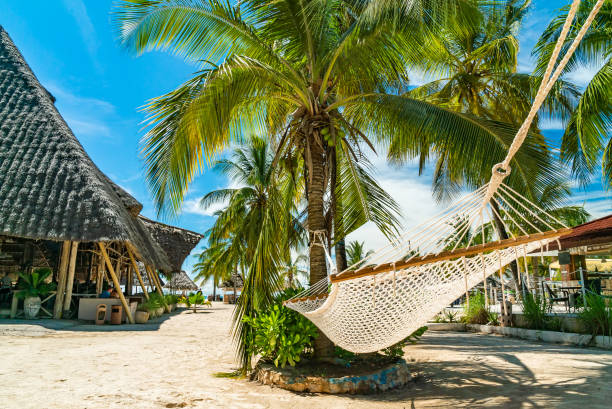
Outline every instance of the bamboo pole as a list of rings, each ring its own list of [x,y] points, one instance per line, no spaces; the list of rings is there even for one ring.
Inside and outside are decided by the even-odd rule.
[[[137,263],[135,258],[129,246],[127,246],[127,250],[130,261],[132,264],[133,268],[144,294],[146,299],[148,300],[149,299],[149,295],[145,285],[142,277],[139,271]]]
[[[62,315],[63,301],[63,297],[66,284],[66,278],[69,260],[71,241],[64,241],[62,247],[61,253],[60,264],[58,275],[58,282],[56,298],[54,306],[54,319],[60,319]]]
[[[70,309],[71,300],[73,287],[74,283],[74,278],[76,266],[76,258],[77,258],[79,242],[74,240],[71,244],[69,265],[67,278],[66,283],[66,292],[65,292],[63,309],[64,313],[68,313]]]
[[[120,284],[115,273],[112,263],[106,251],[105,243],[99,242],[98,244],[107,266],[109,274],[111,277],[116,290],[118,293],[122,304],[126,312],[126,315],[130,324],[134,324],[134,320],[130,311],[129,306],[121,290]]]
[[[96,259],[97,264],[96,279],[96,293],[99,297],[100,293],[101,295],[103,282],[104,274],[103,270],[104,268],[104,261],[102,256],[98,253],[96,253],[97,261]]]
[[[163,294],[161,286],[161,281],[157,273],[151,266],[145,265],[150,278],[153,277],[153,281],[154,279],[156,283],[156,285],[155,285],[157,293],[163,298]],[[166,312],[170,313],[170,307],[166,305]]]

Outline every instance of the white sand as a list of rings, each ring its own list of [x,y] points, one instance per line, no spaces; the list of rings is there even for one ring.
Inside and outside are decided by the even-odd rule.
[[[610,408],[612,400],[612,352],[542,344],[485,335],[450,333],[429,333],[419,345],[407,348],[407,356],[419,379],[403,390],[367,397],[296,394],[243,380],[215,378],[212,373],[234,370],[233,351],[228,331],[231,313],[230,307],[217,303],[210,311],[196,313],[184,312],[167,319],[154,331],[91,332],[92,326],[74,326],[62,331],[31,331],[31,327],[22,326],[18,331],[7,321],[0,321],[0,408],[167,408],[178,407],[201,408],[351,408],[522,407]]]

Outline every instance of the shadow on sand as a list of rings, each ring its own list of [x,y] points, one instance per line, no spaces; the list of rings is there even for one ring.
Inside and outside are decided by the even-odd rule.
[[[17,319],[0,319],[0,335],[4,334],[30,336],[38,336],[45,335],[60,331],[85,332],[106,332],[129,331],[157,331],[166,321],[175,316],[181,314],[194,314],[193,308],[181,308],[172,312],[150,320],[145,324],[132,324],[112,325],[108,324],[102,325],[95,325],[91,321],[42,319],[33,320]],[[199,307],[198,305],[196,314],[208,314],[215,311],[215,307]]]
[[[426,407],[492,407],[515,408],[533,407],[542,408],[560,407],[573,408],[609,408],[612,401],[612,354],[604,350],[535,343],[489,335],[472,335],[449,333],[428,333],[417,347],[433,356],[427,362],[410,362],[410,346],[405,357],[416,373],[415,381],[404,388],[378,395],[346,396],[348,407],[350,401],[373,402],[404,402],[407,407],[421,407],[418,401],[427,401]],[[546,366],[548,362],[556,362],[550,368],[549,376],[539,380],[530,369],[534,365]],[[516,354],[539,354],[538,362],[524,363]],[[454,356],[465,353],[465,359],[457,360],[436,359],[450,353]],[[572,368],[579,368],[579,374],[572,374]],[[566,359],[567,367],[559,362]]]

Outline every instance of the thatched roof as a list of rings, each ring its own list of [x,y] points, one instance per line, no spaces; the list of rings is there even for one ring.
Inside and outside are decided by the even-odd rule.
[[[240,274],[232,274],[232,277],[228,280],[224,281],[219,287],[223,289],[233,289],[234,287],[238,288],[242,288],[243,286],[243,279]]]
[[[164,287],[172,290],[187,291],[195,291],[199,288],[196,283],[192,281],[185,271],[181,271],[173,274],[172,278]]]
[[[142,206],[132,197],[108,179],[91,160],[55,107],[53,98],[41,85],[4,29],[0,25],[0,234],[28,238],[60,241],[71,240],[84,242],[113,241],[131,242],[143,260],[162,270],[170,270],[169,264],[159,246],[150,236],[143,223],[134,216]]]
[[[156,240],[165,252],[172,268],[173,273],[180,273],[182,265],[185,259],[204,236],[200,234],[184,229],[151,220],[143,216],[138,216],[149,230],[154,239]]]

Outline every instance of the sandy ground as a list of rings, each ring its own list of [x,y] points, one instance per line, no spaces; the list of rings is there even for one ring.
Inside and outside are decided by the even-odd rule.
[[[213,373],[234,370],[232,347],[228,333],[231,308],[216,303],[213,308],[196,314],[186,311],[172,315],[158,324],[135,327],[147,330],[108,331],[114,327],[104,326],[104,332],[93,326],[57,325],[52,329],[0,321],[0,408],[218,408],[409,408],[472,407],[610,408],[612,404],[612,352],[535,343],[487,335],[433,332],[426,334],[421,343],[407,348],[406,356],[414,369],[416,381],[400,391],[365,397],[297,394],[243,380],[216,378]]]

